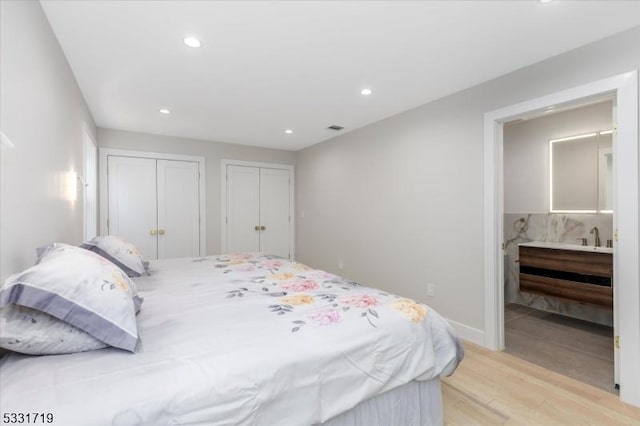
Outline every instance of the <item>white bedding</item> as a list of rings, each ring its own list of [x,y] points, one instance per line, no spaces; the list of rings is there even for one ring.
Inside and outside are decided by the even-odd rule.
[[[112,348],[69,355],[34,357],[15,354],[4,357],[0,366],[0,411],[5,412],[52,412],[56,425],[133,425],[194,424],[221,425],[309,425],[323,422],[348,410],[364,400],[414,380],[429,380],[452,373],[462,357],[462,348],[448,324],[432,309],[409,300],[360,285],[288,260],[254,254],[175,260],[151,261],[150,276],[135,279],[138,289],[145,300],[138,318],[138,328],[141,344],[136,355]]]
[[[442,400],[441,381],[437,378],[429,381],[413,381],[389,391],[366,400],[346,412],[339,415],[322,424],[324,426],[439,426],[444,424],[444,413]]]

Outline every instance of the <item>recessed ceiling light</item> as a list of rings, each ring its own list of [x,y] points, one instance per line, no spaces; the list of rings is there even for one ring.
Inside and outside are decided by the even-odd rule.
[[[160,113],[165,114],[169,114],[172,112],[169,109],[163,108],[159,110]]]
[[[365,88],[360,91],[361,96],[362,95],[367,96],[372,94],[372,90],[368,88]]]
[[[285,132],[287,134],[292,134],[293,132],[293,130],[291,129],[286,129]]]
[[[184,43],[188,46],[194,48],[202,47],[201,46],[202,44],[200,40],[194,37],[185,37],[184,39]]]
[[[539,0],[540,3],[549,3],[553,0]]]

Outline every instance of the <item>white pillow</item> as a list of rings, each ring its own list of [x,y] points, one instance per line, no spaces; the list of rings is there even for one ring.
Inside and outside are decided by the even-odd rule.
[[[36,263],[40,263],[41,259],[43,259],[48,253],[57,248],[64,246],[68,246],[67,244],[54,242],[45,246],[40,247],[36,248],[37,258]],[[132,296],[135,306],[136,314],[139,313],[142,304],[144,300],[139,294],[136,286],[134,282],[130,280],[130,284]],[[145,270],[148,270],[148,262],[143,262]],[[95,253],[100,255],[101,254],[96,252],[92,250],[89,250]],[[107,257],[103,256],[102,257],[110,261]],[[81,248],[86,249],[81,246]]]
[[[41,311],[80,329],[95,338],[111,346],[134,352],[138,341],[133,284],[128,276],[119,268],[101,256],[81,248],[62,244],[58,244],[44,255],[38,264],[22,272],[9,277],[0,290],[0,309],[13,304]],[[0,330],[0,336],[5,331]]]
[[[13,304],[0,308],[0,347],[16,352],[33,355],[61,354],[88,351],[108,347],[105,343],[93,337],[87,333],[67,323],[40,311]]]
[[[112,262],[122,269],[129,277],[138,277],[144,275],[146,271],[142,256],[136,247],[132,244],[116,236],[98,236],[80,246],[85,249],[92,251],[104,257]]]

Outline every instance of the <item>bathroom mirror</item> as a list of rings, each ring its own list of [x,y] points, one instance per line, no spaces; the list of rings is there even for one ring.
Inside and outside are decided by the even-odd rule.
[[[612,213],[612,170],[613,166],[612,145],[612,131],[604,131],[551,140],[550,144],[550,212],[561,213]]]

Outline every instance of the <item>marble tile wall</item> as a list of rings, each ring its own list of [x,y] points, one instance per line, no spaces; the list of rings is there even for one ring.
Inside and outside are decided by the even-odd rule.
[[[519,292],[519,266],[517,262],[518,256],[518,244],[531,241],[543,241],[579,244],[578,238],[587,237],[589,246],[594,244],[594,236],[589,232],[594,226],[598,228],[602,245],[606,244],[607,239],[612,239],[613,231],[612,215],[608,214],[504,214],[505,267],[505,303],[516,303],[547,311],[552,312],[609,326],[613,326],[613,316],[611,311],[592,306],[576,303],[548,296],[536,295]]]

